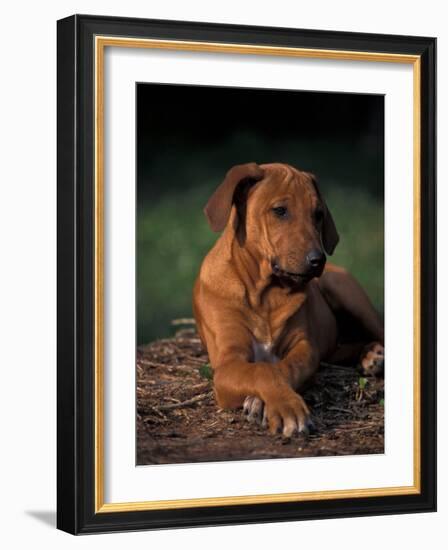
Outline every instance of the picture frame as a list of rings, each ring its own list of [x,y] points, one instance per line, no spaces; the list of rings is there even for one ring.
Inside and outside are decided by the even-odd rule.
[[[73,534],[346,517],[435,511],[436,505],[436,127],[436,42],[435,38],[200,23],[76,15],[58,21],[57,35],[58,139],[58,303],[57,450],[57,528]],[[267,493],[200,498],[156,500],[149,496],[141,501],[105,502],[104,389],[105,223],[108,188],[104,184],[104,144],[107,137],[104,128],[104,61],[106,48],[142,49],[219,55],[269,56],[272,63],[285,58],[316,59],[339,63],[384,63],[412,66],[413,98],[413,213],[413,342],[409,343],[413,357],[412,411],[408,411],[413,419],[413,482],[407,486],[369,487],[301,492]]]

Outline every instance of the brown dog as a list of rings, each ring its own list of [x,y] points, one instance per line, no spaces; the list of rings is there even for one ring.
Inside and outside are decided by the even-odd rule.
[[[309,410],[302,397],[296,392],[316,371],[321,361],[360,363],[366,374],[376,373],[382,367],[384,359],[384,332],[382,322],[366,294],[353,277],[343,269],[326,263],[325,251],[332,255],[339,239],[333,219],[320,193],[314,176],[284,164],[249,164],[234,166],[205,206],[205,214],[213,231],[224,231],[203,262],[194,288],[193,307],[199,333],[207,349],[214,372],[215,397],[219,406],[225,408],[244,407],[246,413],[261,420],[274,434],[280,429],[287,438],[310,427]]]

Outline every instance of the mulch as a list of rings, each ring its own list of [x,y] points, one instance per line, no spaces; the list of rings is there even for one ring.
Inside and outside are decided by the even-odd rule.
[[[137,349],[137,464],[158,464],[320,456],[375,454],[384,453],[384,380],[380,378],[361,378],[355,367],[338,366],[323,363],[303,396],[311,410],[316,431],[309,436],[301,435],[286,440],[280,435],[274,436],[257,424],[249,423],[241,410],[220,410],[214,401],[212,375],[208,357],[194,329],[184,328],[177,331],[174,338],[158,340]]]

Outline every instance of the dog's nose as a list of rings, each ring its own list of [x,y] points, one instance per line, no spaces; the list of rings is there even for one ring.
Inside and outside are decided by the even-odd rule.
[[[322,267],[325,262],[326,258],[325,254],[321,251],[317,249],[314,249],[309,252],[306,258],[307,263],[309,267],[315,270],[321,267]]]

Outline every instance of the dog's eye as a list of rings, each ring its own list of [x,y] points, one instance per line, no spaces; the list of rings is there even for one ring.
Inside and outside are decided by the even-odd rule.
[[[314,213],[314,219],[316,224],[320,224],[322,222],[324,215],[323,209],[321,208],[317,208]]]
[[[273,207],[272,210],[277,217],[280,218],[284,218],[287,214],[287,208],[284,206],[276,206],[278,207]]]

